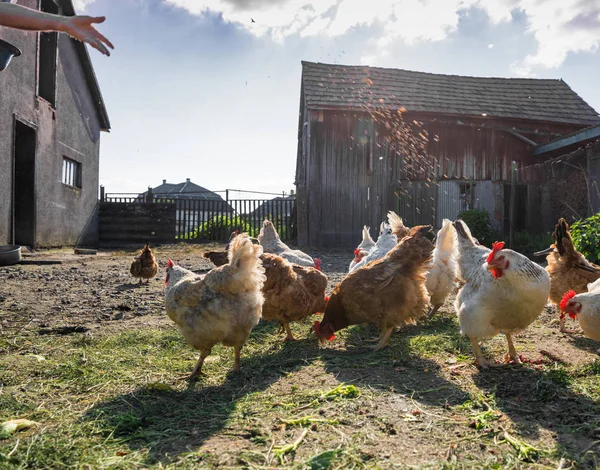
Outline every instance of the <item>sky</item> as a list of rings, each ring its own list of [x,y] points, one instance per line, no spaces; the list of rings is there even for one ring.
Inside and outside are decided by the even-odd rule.
[[[90,53],[110,117],[112,129],[101,138],[100,181],[109,193],[124,192],[138,193],[165,180],[176,184],[188,179],[211,190],[238,189],[279,193],[294,189],[302,60],[331,63],[372,65],[436,73],[476,76],[562,78],[595,109],[600,111],[600,88],[596,85],[600,72],[600,0],[163,0],[74,0],[77,12],[108,17],[98,29],[116,45],[110,58],[90,49]],[[231,197],[254,197],[250,194],[233,193]]]

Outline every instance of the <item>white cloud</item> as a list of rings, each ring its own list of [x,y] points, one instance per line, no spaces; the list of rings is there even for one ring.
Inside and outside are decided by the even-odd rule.
[[[73,4],[76,12],[79,14],[83,13],[87,5],[92,3],[96,0],[73,0]]]

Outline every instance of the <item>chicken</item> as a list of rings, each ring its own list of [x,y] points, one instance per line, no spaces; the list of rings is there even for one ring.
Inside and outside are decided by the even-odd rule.
[[[411,230],[405,226],[402,218],[397,215],[394,211],[388,211],[388,222],[391,227],[393,235],[396,235],[398,242],[408,235]]]
[[[561,313],[570,315],[573,319],[577,318],[585,336],[596,341],[600,341],[600,279],[588,285],[587,292],[578,294],[572,290],[568,291],[563,297],[560,304]]]
[[[407,323],[413,323],[416,318],[422,315],[429,302],[429,297],[425,285],[425,270],[432,258],[434,232],[430,226],[417,226],[412,229],[409,234],[384,257],[348,274],[334,290],[326,307],[322,322],[315,321],[313,330],[321,341],[335,338],[334,333],[350,325],[372,322],[380,328],[381,332],[375,351],[381,349],[388,344],[391,333],[395,327]]]
[[[478,338],[491,337],[503,332],[507,339],[510,359],[518,363],[520,359],[516,352],[511,335],[525,329],[539,316],[545,306],[550,288],[550,278],[543,268],[522,255],[509,249],[503,249],[504,242],[495,242],[492,250],[475,243],[467,226],[461,219],[453,223],[458,236],[457,259],[460,279],[465,284],[457,295],[455,306],[462,334],[468,336],[471,342],[478,365],[483,368],[493,365],[485,361],[478,343]]]
[[[203,363],[215,344],[220,343],[234,348],[234,371],[240,371],[240,351],[247,340],[253,327],[259,322],[264,298],[261,291],[265,281],[265,271],[259,258],[262,253],[262,247],[253,244],[245,233],[233,238],[229,251],[229,264],[211,270],[203,277],[176,265],[169,259],[166,278],[165,306],[169,318],[174,321],[182,335],[191,346],[201,351],[200,358],[190,377],[194,378],[201,373]]]
[[[223,251],[216,251],[204,252],[202,256],[207,259],[208,259],[217,267],[221,266],[228,263],[228,257],[229,247],[232,240],[239,234],[239,230],[236,229],[235,231],[231,233],[228,243]]]
[[[142,279],[146,279],[147,284],[151,278],[155,277],[158,271],[158,264],[147,242],[140,255],[136,256],[132,262],[130,268],[130,272],[132,276],[139,279],[139,284],[142,284]]]
[[[426,286],[431,298],[430,302],[432,307],[428,314],[429,317],[433,316],[442,305],[453,287],[456,277],[457,266],[454,254],[456,247],[455,233],[450,220],[444,219],[442,227],[437,234],[435,248],[433,254],[433,260],[431,268],[427,275],[427,279]]]
[[[263,289],[265,300],[262,311],[262,317],[266,320],[276,320],[286,332],[285,340],[295,340],[289,325],[290,321],[299,321],[315,313],[324,311],[326,303],[325,290],[327,286],[327,276],[314,268],[293,265],[278,255],[266,253],[261,256],[266,275],[266,280]]]
[[[375,241],[371,237],[370,232],[370,228],[365,225],[362,232],[362,240],[361,242],[354,251],[354,258],[350,264],[349,268],[349,272],[351,272],[354,266],[362,260],[372,250],[375,245]]]
[[[314,258],[299,250],[293,250],[280,240],[279,236],[274,226],[271,221],[265,219],[257,240],[263,248],[265,253],[277,254],[291,263],[303,266],[315,267],[320,270],[321,260]]]
[[[380,229],[380,234],[375,245],[370,252],[351,268],[349,272],[351,273],[373,261],[383,258],[388,252],[398,244],[398,239],[392,232],[391,226],[385,222],[382,222]]]
[[[588,262],[582,254],[576,250],[569,232],[569,227],[565,219],[560,218],[553,233],[555,243],[546,250],[535,253],[536,256],[545,255],[548,263],[546,270],[550,276],[551,284],[549,299],[555,306],[559,306],[565,292],[572,290],[577,294],[586,292],[588,284],[600,278],[600,267]],[[565,327],[565,313],[560,313],[560,331],[566,332]]]

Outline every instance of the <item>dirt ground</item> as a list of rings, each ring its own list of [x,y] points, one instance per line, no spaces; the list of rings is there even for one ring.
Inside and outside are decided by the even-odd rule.
[[[0,268],[0,355],[6,372],[0,372],[0,399],[12,399],[34,404],[43,400],[47,407],[58,406],[52,397],[38,398],[35,385],[52,380],[34,368],[31,376],[19,371],[25,355],[43,355],[59,363],[64,359],[54,350],[61,345],[78,355],[83,340],[90,351],[104,338],[148,334],[149,345],[159,333],[159,348],[172,348],[184,363],[160,362],[160,372],[151,370],[133,384],[119,377],[114,388],[94,385],[102,388],[93,402],[78,388],[71,397],[72,414],[65,418],[73,427],[87,416],[103,416],[114,440],[116,426],[107,416],[133,416],[140,421],[128,439],[103,442],[122,459],[107,461],[106,468],[135,468],[158,465],[191,468],[276,468],[294,466],[301,468],[405,468],[411,466],[433,468],[598,468],[600,447],[600,381],[599,344],[576,334],[560,334],[555,313],[550,306],[530,328],[515,338],[517,349],[533,363],[481,372],[473,366],[470,345],[459,335],[451,298],[434,318],[394,333],[391,347],[376,354],[368,350],[363,340],[377,336],[375,328],[360,326],[350,328],[331,343],[320,347],[310,335],[311,320],[293,326],[301,341],[283,345],[273,324],[259,324],[242,355],[242,376],[229,375],[231,350],[222,347],[208,359],[208,378],[190,387],[177,381],[176,374],[192,367],[197,354],[181,340],[164,311],[164,271],[168,258],[200,274],[213,267],[199,252],[222,247],[178,245],[154,250],[160,265],[159,276],[140,287],[128,272],[133,252],[101,252],[96,255],[74,255],[72,250],[41,251],[25,257],[30,262],[61,261],[61,265],[33,264]],[[323,271],[329,276],[329,290],[346,275],[352,252],[311,250],[310,255],[323,259]],[[14,437],[0,442],[0,468],[3,454],[16,467],[37,468],[25,448],[8,455],[15,443]],[[498,337],[484,342],[484,352],[500,359],[506,351],[505,339]],[[16,413],[16,405],[8,415],[0,409],[0,420],[34,416],[36,411]],[[150,392],[141,382],[164,383],[169,393]],[[64,455],[56,468],[78,466],[86,459],[70,461]],[[50,430],[62,423],[57,417],[45,423]],[[41,458],[36,465],[52,468],[54,464]],[[35,431],[20,437],[36,443]],[[80,454],[103,458],[102,450]],[[284,448],[300,439],[294,450]],[[166,419],[178,419],[175,428]]]

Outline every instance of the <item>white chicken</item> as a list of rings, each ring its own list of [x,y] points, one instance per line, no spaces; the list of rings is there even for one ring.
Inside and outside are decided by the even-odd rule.
[[[265,219],[258,237],[258,240],[265,253],[270,253],[278,255],[293,264],[303,266],[314,267],[320,270],[321,268],[321,260],[314,258],[299,250],[293,250],[284,243],[281,240],[274,226],[271,221]]]
[[[385,222],[382,222],[380,229],[380,234],[375,245],[368,255],[362,258],[360,262],[356,263],[350,270],[349,272],[353,272],[369,263],[369,262],[383,258],[389,251],[397,245],[398,241],[397,237],[392,232],[391,226]]]
[[[471,342],[478,365],[483,368],[493,365],[485,360],[478,343],[478,338],[491,337],[501,332],[505,334],[507,339],[510,359],[517,363],[521,362],[510,335],[523,330],[539,316],[547,302],[550,286],[549,276],[543,268],[522,255],[509,249],[503,249],[504,242],[495,242],[492,250],[477,244],[473,238],[467,225],[460,219],[453,224],[458,236],[457,260],[459,269],[459,278],[465,283],[456,298],[455,305],[462,334],[468,336]]]
[[[600,279],[592,283],[588,284],[586,293],[577,294],[572,290],[568,291],[563,297],[560,306],[561,312],[570,316],[574,319],[577,318],[581,328],[586,336],[596,341],[600,341]]]
[[[454,286],[457,270],[457,264],[454,255],[456,248],[456,243],[455,234],[450,220],[444,219],[442,228],[438,231],[435,248],[433,254],[433,260],[431,268],[427,275],[426,287],[429,293],[430,297],[431,308],[428,314],[429,317],[433,316],[442,305],[450,292]]]
[[[365,225],[362,231],[362,240],[361,242],[354,251],[354,258],[350,264],[349,268],[349,272],[351,272],[353,267],[358,263],[366,256],[368,255],[375,245],[375,241],[371,237],[370,232],[370,228]]]

